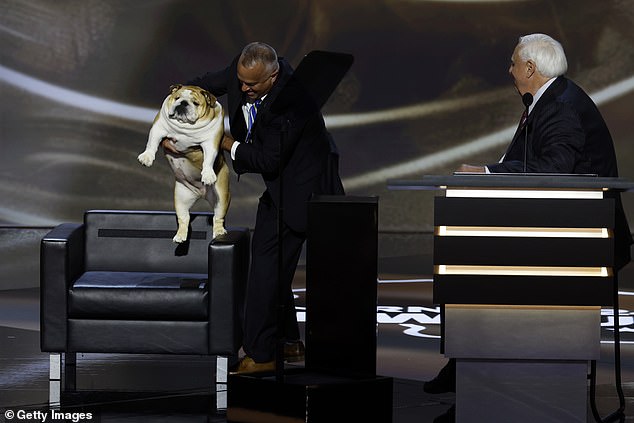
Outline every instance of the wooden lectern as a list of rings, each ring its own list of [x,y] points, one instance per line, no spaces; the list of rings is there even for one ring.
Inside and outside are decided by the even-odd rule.
[[[443,327],[443,348],[445,356],[456,359],[456,422],[585,422],[587,418],[588,362],[599,358],[601,305],[612,305],[616,281],[614,255],[615,199],[610,197],[611,192],[631,190],[634,184],[619,178],[602,178],[589,176],[524,174],[481,174],[477,175],[427,176],[417,181],[389,181],[390,189],[441,189],[445,195],[434,197],[434,302],[444,306]]]

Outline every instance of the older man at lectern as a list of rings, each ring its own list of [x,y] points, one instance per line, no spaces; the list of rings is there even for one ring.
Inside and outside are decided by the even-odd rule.
[[[521,37],[512,55],[509,73],[514,80],[514,84],[526,107],[515,134],[502,159],[497,163],[481,166],[463,164],[457,171],[477,173],[538,173],[595,174],[601,177],[618,177],[616,156],[612,138],[603,117],[592,100],[577,84],[563,76],[567,70],[567,60],[561,44],[546,34],[532,34]],[[615,269],[619,270],[630,261],[630,247],[633,241],[623,209],[619,193],[607,193],[614,196],[616,201],[615,254]],[[451,359],[434,379],[423,384],[426,393],[439,393],[455,391],[455,360]],[[435,422],[452,421],[453,407],[444,415],[437,418]]]
[[[514,173],[520,172],[541,173],[593,174],[603,177],[618,177],[616,156],[613,141],[603,117],[590,97],[575,83],[563,76],[567,69],[567,60],[561,44],[546,34],[532,34],[521,37],[513,53],[509,70],[519,95],[527,102],[527,117],[523,116],[517,131],[502,160],[498,163],[481,166],[463,165],[457,170],[469,172]],[[617,194],[616,258],[618,270],[630,261],[631,234]]]

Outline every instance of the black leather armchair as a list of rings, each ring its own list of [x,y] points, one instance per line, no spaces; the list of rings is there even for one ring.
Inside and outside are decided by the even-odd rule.
[[[117,353],[219,355],[216,382],[226,382],[226,356],[236,354],[241,345],[241,310],[249,263],[249,232],[247,228],[229,228],[227,234],[212,240],[212,213],[192,213],[188,241],[175,245],[171,239],[177,226],[175,213],[151,211],[119,211],[98,210],[85,212],[83,224],[64,223],[56,227],[41,240],[41,350],[51,353],[51,379],[62,382],[61,355],[64,355],[64,389],[75,389],[75,353]]]

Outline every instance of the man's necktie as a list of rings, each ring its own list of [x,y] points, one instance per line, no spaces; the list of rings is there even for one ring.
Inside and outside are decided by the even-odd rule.
[[[507,148],[507,149],[504,155],[500,158],[499,163],[503,162],[506,156],[515,144],[517,139],[518,139],[521,132],[525,127],[527,120],[528,116],[526,108],[521,116],[518,127],[512,141]]]
[[[257,114],[257,110],[261,103],[261,99],[258,99],[250,106],[248,116],[248,132],[246,138],[246,142],[249,142],[248,143],[252,141],[252,137],[251,133],[253,124],[255,120]]]

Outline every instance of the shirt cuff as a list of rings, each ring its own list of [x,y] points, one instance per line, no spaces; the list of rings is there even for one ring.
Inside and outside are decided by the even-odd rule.
[[[233,145],[232,143],[231,152],[230,150],[231,159],[235,161],[236,157],[236,150],[237,148],[240,144],[240,142],[234,141]]]

